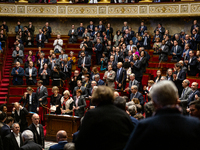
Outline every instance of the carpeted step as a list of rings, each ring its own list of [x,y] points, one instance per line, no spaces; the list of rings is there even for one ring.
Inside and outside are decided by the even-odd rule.
[[[4,97],[4,100],[0,101],[0,105],[7,103],[7,100],[6,102]]]
[[[10,80],[8,79],[2,79],[2,82],[6,82]]]
[[[3,78],[9,78],[9,75],[3,75]]]
[[[2,83],[0,86],[2,88],[8,88],[9,84],[10,83]]]
[[[4,70],[5,72],[9,72],[11,70],[6,68]]]
[[[0,92],[0,97],[4,96],[8,94],[8,92]]]
[[[0,91],[3,92],[8,92],[8,88],[0,88]]]
[[[4,75],[9,75],[11,73],[9,72],[4,72]]]

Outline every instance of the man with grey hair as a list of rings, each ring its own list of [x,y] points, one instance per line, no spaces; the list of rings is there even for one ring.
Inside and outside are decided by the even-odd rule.
[[[62,150],[75,150],[75,144],[70,142],[70,143],[65,144],[64,149]]]
[[[132,100],[134,98],[138,98],[140,102],[140,105],[143,106],[144,104],[144,99],[143,95],[139,92],[138,91],[138,87],[136,85],[132,85],[134,86],[131,86],[131,91],[130,100]]]
[[[99,75],[97,73],[94,77],[95,80],[97,84],[97,86],[102,85],[104,85],[105,84],[103,80],[101,80]]]
[[[192,91],[190,95],[189,96],[188,100],[188,104],[193,101],[196,100],[198,100],[200,96],[200,91],[198,89],[198,83],[197,82],[193,82],[191,86]]]
[[[22,133],[22,137],[24,144],[22,147],[21,146],[19,150],[42,150],[42,146],[38,144],[36,144],[33,140],[33,136],[34,138],[32,131],[28,130],[26,130]]]
[[[161,82],[163,80],[167,80],[166,76],[161,76],[161,80],[160,78]]]
[[[57,37],[56,41],[55,39],[53,44],[54,48],[54,52],[57,53],[61,53],[62,48],[63,44],[63,40],[61,39],[59,34],[58,33]]]
[[[178,91],[176,87],[173,82],[164,80],[166,81],[161,81],[154,85],[151,91],[150,90],[150,95],[154,103],[155,108],[156,112],[154,116],[139,122],[137,127],[132,133],[128,142],[124,150],[141,149],[154,149],[159,150],[162,146],[162,149],[172,149],[172,144],[174,149],[199,149],[199,145],[200,135],[200,121],[196,118],[191,117],[183,116],[177,107],[178,99]],[[148,138],[144,145],[144,139]]]
[[[128,93],[131,93],[131,86],[136,85],[139,89],[139,83],[135,78],[135,74],[134,73],[130,74],[129,88],[128,86],[125,90],[130,92]]]
[[[186,110],[187,108],[189,95],[192,93],[192,89],[189,87],[190,81],[187,79],[185,79],[182,83],[183,88],[184,88],[181,95],[179,99],[180,101],[179,100],[180,104],[181,108],[182,106],[183,113],[184,115],[188,114]]]
[[[5,137],[3,140],[3,145],[5,150],[19,150],[19,149],[23,144],[23,143],[20,132],[20,127],[18,123],[13,123],[15,124],[12,124],[11,128],[13,132],[12,132],[6,136]]]

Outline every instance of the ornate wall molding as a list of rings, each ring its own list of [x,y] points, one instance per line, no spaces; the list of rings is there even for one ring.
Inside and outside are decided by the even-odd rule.
[[[89,5],[81,4],[44,4],[42,5],[25,3],[5,4],[1,3],[0,8],[0,16],[21,17],[58,17],[75,18],[73,17],[82,18],[86,18],[90,17],[95,18],[103,18],[124,17],[128,18],[128,17],[132,18],[145,17],[145,18],[152,17],[181,17],[200,16],[200,3],[194,2],[180,2],[176,3],[142,3],[123,5],[125,4],[116,5],[118,4],[87,4]]]

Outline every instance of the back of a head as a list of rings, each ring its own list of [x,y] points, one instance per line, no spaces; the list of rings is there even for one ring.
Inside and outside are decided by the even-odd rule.
[[[163,107],[164,106],[177,104],[178,95],[178,91],[175,85],[172,81],[164,80],[162,81],[161,81],[156,84],[154,84],[150,92],[150,96],[155,104],[160,107]]]
[[[127,110],[130,114],[132,116],[136,115],[137,109],[135,105],[132,105],[128,106]]]
[[[111,88],[106,86],[99,86],[94,92],[92,95],[92,104],[96,105],[103,104],[112,104],[114,100],[114,96],[113,92]]]
[[[126,111],[126,101],[123,97],[119,96],[117,97],[116,97],[114,101],[114,105],[123,110]]]
[[[64,149],[62,150],[75,150],[75,144],[70,142],[70,143],[65,144]]]
[[[0,122],[2,122],[5,118],[6,120],[6,115],[7,117],[6,113],[5,113],[1,111],[0,114]]]
[[[22,137],[24,140],[24,141],[33,140],[33,132],[30,130],[25,130],[24,132],[23,130]]]
[[[14,121],[14,118],[10,116],[8,118],[7,116],[6,123],[7,124],[8,124],[13,121]]]

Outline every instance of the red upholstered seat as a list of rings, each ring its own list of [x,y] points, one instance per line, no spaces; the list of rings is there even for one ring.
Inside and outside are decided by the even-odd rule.
[[[20,102],[18,101],[22,98],[20,97],[9,97],[9,103],[12,104],[10,103]]]
[[[158,69],[151,68],[147,68],[146,70],[146,74],[150,74],[154,76],[155,77],[156,77],[156,73]]]
[[[143,87],[145,85],[147,85],[149,79],[149,75],[143,75],[142,82]]]

